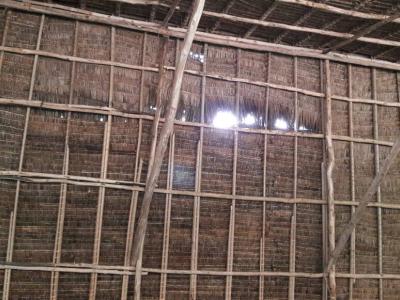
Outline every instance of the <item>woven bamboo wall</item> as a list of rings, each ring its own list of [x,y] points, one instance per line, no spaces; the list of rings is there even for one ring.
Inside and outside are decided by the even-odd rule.
[[[60,299],[88,299],[96,267],[96,299],[134,298],[135,275],[126,250],[133,241],[127,230],[134,225],[142,201],[141,184],[132,192],[132,182],[144,184],[147,175],[157,83],[157,62],[160,40],[158,36],[103,25],[12,11],[0,11],[0,31],[4,47],[0,54],[0,179],[0,293],[12,299],[48,299],[55,295]],[[322,270],[326,241],[321,165],[324,160],[323,129],[324,71],[319,60],[194,43],[186,69],[175,131],[163,163],[157,192],[152,203],[143,254],[142,299],[187,299],[195,294],[198,299],[323,299]],[[334,179],[336,204],[336,231],[338,235],[348,220],[357,200],[362,196],[388,151],[388,146],[400,132],[398,73],[331,62],[335,159]],[[380,292],[385,299],[397,299],[400,286],[400,199],[400,157],[382,185],[375,204],[355,231],[354,240],[337,265],[339,294],[354,299],[379,299]],[[166,83],[162,95],[163,104],[168,99],[179,42],[172,38],[168,43]],[[214,128],[216,115],[220,111],[236,115],[237,127],[226,129]],[[21,49],[44,51],[20,54]],[[287,129],[278,128],[277,120],[283,121]],[[380,279],[380,274],[387,274],[389,279]],[[245,123],[246,116],[251,116],[253,121]],[[371,103],[370,99],[379,100],[379,105]]]

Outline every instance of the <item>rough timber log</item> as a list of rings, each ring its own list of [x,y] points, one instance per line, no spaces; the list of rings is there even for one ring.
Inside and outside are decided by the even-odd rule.
[[[144,239],[149,211],[152,198],[160,171],[163,158],[168,145],[169,138],[173,130],[173,126],[179,101],[180,91],[185,67],[188,56],[202,13],[205,0],[197,0],[185,39],[183,45],[177,66],[172,88],[172,93],[169,105],[166,114],[165,122],[162,129],[155,153],[155,159],[151,169],[149,170],[150,174],[146,183],[145,193],[137,228],[134,239],[132,259],[133,265],[137,262]]]

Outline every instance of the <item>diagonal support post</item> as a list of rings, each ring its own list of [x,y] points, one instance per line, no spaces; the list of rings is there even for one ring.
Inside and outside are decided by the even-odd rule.
[[[156,147],[155,154],[155,158],[150,170],[148,178],[146,182],[146,187],[139,219],[137,228],[134,239],[132,259],[133,265],[136,265],[144,240],[147,224],[150,206],[160,172],[162,161],[168,145],[168,141],[173,131],[173,126],[179,102],[181,86],[186,63],[193,40],[203,11],[205,0],[196,0],[193,12],[187,33],[185,37],[183,45],[175,73],[172,89],[172,95],[166,113],[165,122],[161,131],[159,141]]]
[[[359,202],[359,204],[351,218],[350,222],[346,226],[337,241],[336,246],[325,268],[324,273],[328,274],[344,250],[347,243],[352,233],[356,226],[360,221],[363,217],[367,209],[367,207],[372,198],[377,191],[381,183],[385,177],[389,170],[391,166],[400,152],[400,136],[393,145],[390,153],[383,163],[381,168],[378,173],[373,180],[367,191]]]

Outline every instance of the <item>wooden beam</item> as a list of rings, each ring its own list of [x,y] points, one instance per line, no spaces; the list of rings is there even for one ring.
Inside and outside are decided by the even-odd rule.
[[[331,256],[329,261],[324,270],[324,274],[329,273],[346,246],[347,242],[356,226],[363,217],[367,209],[368,203],[370,202],[377,191],[382,181],[385,177],[391,166],[400,152],[400,136],[396,141],[392,148],[390,153],[383,163],[381,168],[373,180],[367,191],[364,195],[359,202],[359,204],[351,218],[350,222],[346,226],[338,239],[337,244],[334,251]]]
[[[174,2],[171,6],[168,12],[163,21],[162,26],[165,27],[167,26],[175,11],[179,4],[180,0],[174,0]]]
[[[327,155],[326,178],[326,182],[328,206],[328,235],[329,255],[332,255],[335,248],[335,210],[334,195],[333,172],[335,161],[333,144],[332,137],[332,112],[331,89],[330,66],[329,61],[325,60],[325,80],[326,92],[325,115],[325,143]],[[329,295],[330,299],[335,300],[336,298],[336,289],[335,266],[333,265],[329,273]]]
[[[378,237],[377,235],[378,243],[378,266],[379,274],[383,274],[383,263],[382,259],[383,255],[382,242],[382,210],[379,206],[377,209],[378,227]],[[379,135],[378,114],[378,108],[375,103],[373,106],[373,125],[374,139],[377,139]],[[380,165],[380,150],[379,145],[374,145],[374,157],[375,177],[379,173]],[[376,69],[371,69],[372,89],[372,95],[375,100],[377,98],[376,75]],[[383,300],[383,283],[382,279],[379,279],[379,300]],[[376,199],[378,203],[381,203],[381,190],[379,186],[376,195]]]
[[[8,7],[31,12],[40,13],[44,13],[50,15],[75,19],[85,21],[111,25],[143,31],[167,35],[183,39],[187,30],[182,28],[172,27],[164,29],[157,24],[150,22],[129,19],[113,16],[108,16],[97,13],[60,5],[37,2],[27,0],[23,2],[12,0],[3,0],[0,6]],[[197,32],[195,38],[196,41],[220,45],[260,51],[268,51],[295,56],[316,58],[348,63],[356,64],[364,66],[390,69],[395,70],[400,70],[399,64],[384,61],[368,59],[353,55],[336,53],[332,54],[323,54],[321,50],[314,50],[306,48],[296,47],[258,41],[234,37],[201,32]]]
[[[350,179],[351,195],[351,199],[354,203],[356,201],[355,190],[356,192],[355,181],[355,169],[354,146],[354,142],[350,140]],[[350,271],[353,275],[356,270],[355,248],[356,238],[356,233],[354,229],[351,235],[350,254]],[[353,103],[349,101],[348,105],[349,113],[349,135],[352,139],[354,137],[353,112]],[[348,72],[348,95],[350,98],[353,96],[352,89],[353,82],[352,75],[352,65],[349,64],[347,68]],[[351,279],[349,282],[349,298],[352,299],[353,295],[353,288],[355,280]],[[354,213],[355,207],[351,205],[351,215],[355,214]]]
[[[139,191],[133,191],[131,198],[131,203],[128,224],[124,264],[125,266],[129,266],[131,264],[131,260],[133,244],[133,238],[135,227],[136,215],[139,193]],[[139,130],[136,151],[135,163],[134,182],[141,182],[142,169],[143,165],[143,160],[140,156],[140,152],[142,139],[143,124],[143,120],[139,119]],[[142,273],[140,269],[141,265],[141,261],[139,258],[139,268],[136,270],[134,280],[134,287],[135,299],[140,299],[141,281]],[[144,86],[145,84],[145,73],[142,69],[141,74],[139,100],[139,111],[143,113]],[[122,285],[121,300],[126,300],[128,296],[129,277],[124,275]],[[141,65],[145,66],[145,57],[147,41],[147,34],[146,31],[143,35]]]
[[[354,10],[343,9],[336,6],[329,5],[322,3],[306,0],[276,0],[281,3],[290,4],[300,5],[336,14],[364,19],[371,20],[385,20],[391,17],[390,16],[381,14],[370,13],[366,13]],[[399,18],[389,21],[396,23],[400,23],[400,19]]]
[[[386,19],[378,22],[374,24],[360,30],[355,33],[354,33],[352,37],[338,43],[328,48],[323,50],[324,55],[325,54],[332,51],[339,49],[357,40],[362,41],[366,40],[365,39],[364,37],[370,33],[387,24],[394,20],[398,19],[400,16],[400,11],[398,11]]]
[[[289,267],[289,272],[295,272],[296,266],[296,240],[297,218],[297,206],[296,202],[293,206],[292,211],[290,232]],[[293,198],[296,199],[297,197],[297,188],[298,174],[297,170],[298,166],[298,138],[294,136],[294,153],[293,160],[294,158],[293,169]],[[289,277],[289,285],[288,300],[295,300],[295,277]],[[298,106],[298,94],[296,91],[294,94],[295,101],[294,105],[295,117],[294,125],[295,131],[298,131],[298,123],[299,119]],[[297,88],[298,76],[298,62],[297,57],[294,57],[293,62],[293,74],[294,84]]]
[[[260,21],[265,21],[269,16],[275,9],[278,6],[279,2],[275,0],[274,1],[270,7],[266,10],[260,19]],[[259,26],[255,24],[245,33],[244,38],[249,38],[254,32],[257,28]]]
[[[200,209],[200,197],[194,197],[193,214],[192,236],[191,259],[191,270],[196,272],[198,265],[198,249]],[[200,137],[198,142],[197,147],[195,182],[195,191],[200,194],[201,190],[201,184],[203,143],[204,135],[204,129],[203,126],[200,130]],[[205,99],[206,81],[206,77],[207,76],[203,75],[201,79],[201,122],[204,123],[205,117]],[[197,300],[197,275],[191,275],[190,280],[190,300]],[[207,73],[207,59],[205,59],[202,68],[203,74]],[[207,57],[208,49],[208,45],[204,44],[203,53],[204,57]]]
[[[234,242],[235,230],[236,204],[236,200],[233,197],[231,204],[230,218],[228,236],[227,266],[227,271],[230,272],[233,270]],[[234,132],[233,162],[232,177],[232,195],[236,196],[237,176],[238,136],[238,132]],[[230,300],[232,297],[232,276],[228,276],[226,279],[225,292],[225,299]],[[237,119],[239,119],[239,102],[240,84],[237,82],[235,86],[235,114]],[[240,74],[240,49],[237,49],[236,54],[236,75],[239,76]]]
[[[109,180],[103,180],[95,178],[85,178],[89,180],[84,180],[77,178],[78,176],[67,176],[51,174],[13,171],[0,171],[0,178],[4,180],[21,181],[33,183],[67,183],[72,185],[97,187],[104,186],[111,189],[143,192],[146,188],[136,185],[138,184],[133,182],[117,183],[110,183]],[[225,199],[229,200],[233,199],[247,201],[294,204],[295,203],[318,205],[325,205],[326,201],[321,199],[299,198],[296,199],[290,198],[252,196],[237,195],[235,196],[228,194],[202,192],[179,190],[171,190],[158,188],[155,191],[162,194],[167,194],[188,196],[192,197],[211,198]],[[381,207],[387,209],[400,209],[400,204],[392,203],[380,203],[372,202],[367,205],[369,207]],[[352,206],[357,206],[361,203],[352,201],[340,200],[335,200],[335,205]]]
[[[170,237],[171,206],[172,206],[172,194],[166,194],[165,201],[166,201],[165,205],[164,224],[163,241],[162,254],[161,269],[166,270],[168,269],[169,245]],[[175,150],[175,134],[172,134],[170,141],[168,163],[167,186],[168,189],[172,189],[173,181],[174,160]],[[160,281],[160,300],[165,300],[167,296],[167,274],[162,274]]]
[[[75,112],[99,114],[107,116],[118,116],[131,119],[146,120],[153,120],[155,117],[148,115],[141,115],[121,112],[117,110],[91,106],[85,107],[72,105],[48,103],[41,101],[28,100],[20,99],[0,98],[0,105],[12,105],[26,107],[32,107],[60,111]],[[248,133],[268,134],[278,136],[304,137],[318,139],[323,139],[323,134],[316,133],[294,132],[269,129],[243,128],[236,127],[227,129],[226,130]],[[368,138],[361,138],[337,135],[332,135],[333,140],[342,141],[349,141],[374,145],[377,144],[383,146],[393,146],[393,142],[380,140],[376,140]],[[214,125],[194,122],[187,122],[176,120],[175,119],[174,124],[178,124],[184,126],[204,128],[213,128]],[[359,103],[374,104],[374,101],[350,101],[342,100],[342,97],[336,96],[331,98],[352,103]],[[400,103],[387,103],[383,105],[381,101],[377,101],[376,104],[389,107],[399,107]],[[107,179],[104,182],[113,184],[118,182],[123,183],[124,182]],[[136,185],[145,185],[141,183],[135,182]],[[160,119],[161,123],[165,121],[164,119]],[[83,178],[90,179],[90,177],[81,177]],[[70,175],[65,178],[69,179]],[[0,173],[4,173],[1,170]],[[125,181],[126,184],[129,181]]]
[[[158,86],[157,87],[156,93],[155,114],[154,119],[152,124],[151,139],[152,140],[150,150],[149,160],[147,178],[150,174],[150,171],[152,167],[155,158],[156,144],[157,146],[158,129],[162,112],[164,108],[162,104],[162,91],[166,88],[165,83],[166,78],[165,73],[165,68],[164,68],[167,51],[168,43],[168,37],[164,36],[160,40],[160,45],[158,58],[159,60]],[[176,51],[178,52],[178,47]]]
[[[165,120],[160,136],[159,142],[156,148],[155,160],[150,171],[150,175],[146,183],[146,187],[137,228],[135,235],[133,249],[133,262],[135,265],[139,257],[144,240],[147,225],[147,221],[151,202],[158,178],[160,171],[163,158],[168,144],[168,140],[173,130],[173,126],[179,101],[180,93],[184,70],[189,53],[203,10],[205,0],[196,0],[196,5],[192,15],[188,31],[183,44],[175,73],[172,89],[172,93]]]
[[[66,202],[67,188],[67,184],[63,183],[61,185],[57,219],[56,231],[54,247],[53,254],[53,263],[55,264],[60,263],[61,258],[62,242],[64,223]],[[67,116],[67,125],[65,138],[64,145],[64,156],[62,174],[67,176],[69,171],[69,144],[71,121],[71,113],[72,112],[68,111]],[[50,292],[50,300],[56,300],[58,293],[59,272],[52,272]],[[69,104],[73,104],[73,99],[75,82],[75,78],[76,62],[72,62],[71,65],[70,81],[69,94]],[[79,21],[75,21],[74,32],[73,52],[73,56],[75,56],[77,52],[77,43],[78,37]]]
[[[99,263],[100,257],[101,235],[102,236],[103,219],[105,196],[106,191],[104,187],[100,187],[99,190],[97,207],[95,232],[93,252],[93,264],[96,265]],[[100,177],[103,179],[107,179],[108,162],[109,158],[110,146],[111,131],[112,123],[112,116],[108,116],[104,125],[103,141],[103,145],[101,165],[101,173]],[[109,95],[108,107],[112,108],[114,89],[114,66],[110,66],[109,85],[109,90],[108,97]],[[89,298],[89,300],[96,300],[97,284],[97,274],[93,273],[91,276]],[[110,60],[114,62],[115,42],[115,27],[111,27],[110,43],[111,47],[110,52]]]
[[[40,264],[18,263],[0,263],[0,270],[15,270],[32,271],[55,272],[78,273],[90,273],[95,272],[99,274],[132,275],[134,274],[135,268],[131,267],[126,268],[121,266],[97,266],[89,264],[71,264],[65,263],[56,265],[52,264]],[[142,275],[148,275],[149,273],[160,274],[194,275],[219,276],[252,277],[262,276],[275,278],[278,277],[288,277],[293,276],[297,278],[323,278],[324,274],[322,273],[316,273],[298,272],[294,273],[288,272],[273,272],[269,271],[261,272],[257,272],[253,271],[245,272],[238,271],[234,272],[200,270],[193,272],[189,270],[179,270],[173,269],[165,270],[154,268],[142,268]],[[371,279],[396,280],[400,280],[400,274],[373,274],[369,273],[365,274],[357,274],[353,275],[348,273],[337,273],[338,278]]]
[[[328,233],[327,210],[327,205],[322,205],[321,208],[322,228],[322,232],[321,236],[322,240],[322,265],[325,265],[327,262],[329,253],[328,252],[328,239],[329,231]],[[326,183],[325,168],[326,168],[325,161],[326,155],[325,138],[322,141],[322,156],[323,160],[321,163],[321,196],[323,200],[327,203]],[[325,90],[325,66],[325,61],[320,60],[319,66],[320,80],[320,91]],[[322,300],[328,300],[328,293],[327,282],[324,277],[322,280]],[[325,133],[325,118],[324,107],[325,106],[321,105],[321,119],[322,129]]]

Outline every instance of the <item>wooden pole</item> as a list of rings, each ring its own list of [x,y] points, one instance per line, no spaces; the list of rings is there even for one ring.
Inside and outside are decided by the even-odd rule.
[[[266,224],[266,204],[264,201],[263,206],[262,236],[260,240],[260,272],[264,272],[265,268],[265,240],[266,232],[265,228]],[[266,187],[267,177],[267,158],[268,136],[266,132],[264,135],[263,164],[263,197],[266,197],[267,193]],[[266,96],[265,102],[264,119],[264,127],[267,128],[268,126],[268,117],[269,95],[270,89],[267,87],[265,90]],[[264,284],[265,280],[264,276],[260,276],[259,289],[259,300],[264,300]],[[271,53],[267,53],[266,64],[267,62],[267,68],[266,81],[269,82],[270,76]]]
[[[200,214],[200,197],[194,197],[193,216],[192,244],[191,265],[191,271],[197,271],[198,253],[199,222]],[[202,158],[202,151],[203,143],[204,129],[202,126],[200,129],[200,138],[197,147],[196,169],[195,184],[195,189],[196,193],[200,193],[201,189]],[[201,123],[204,123],[205,117],[204,115],[205,111],[205,99],[206,77],[207,76],[203,75],[201,79],[201,114],[200,118]],[[190,300],[196,300],[197,296],[197,275],[191,275],[190,280]],[[203,74],[207,72],[207,61],[208,45],[204,43],[204,57],[205,57],[202,68]]]
[[[290,236],[290,247],[289,254],[290,252],[289,263],[289,268],[290,272],[295,272],[296,260],[296,234],[297,212],[297,205],[295,202],[293,205],[291,221]],[[298,139],[296,135],[294,138],[294,156],[293,181],[293,198],[296,199],[297,197],[297,181],[298,173],[297,175],[298,157]],[[295,300],[295,277],[289,277],[289,287],[288,300]],[[294,129],[297,133],[298,129],[299,116],[298,111],[298,94],[299,93],[295,92],[295,104],[294,102],[295,114]],[[295,87],[297,87],[297,67],[298,69],[297,57],[294,57],[293,62],[293,78]]]
[[[67,184],[61,183],[60,197],[58,209],[57,226],[56,231],[54,248],[53,253],[53,263],[58,264],[61,258],[62,240],[64,224],[65,212],[66,200],[67,188]],[[65,140],[64,145],[64,154],[63,167],[62,174],[67,176],[69,171],[69,144],[71,121],[71,113],[70,110],[67,114],[67,124]],[[53,272],[51,277],[50,298],[52,300],[56,300],[57,298],[58,290],[59,272]],[[74,87],[75,83],[75,76],[76,62],[72,62],[70,77],[69,100],[69,104],[72,104],[73,100]],[[74,34],[73,55],[75,56],[77,52],[77,42],[79,25],[79,21],[75,22]]]
[[[70,263],[54,264],[40,264],[18,263],[0,263],[0,270],[17,270],[34,271],[57,272],[80,273],[84,273],[89,274],[95,272],[99,274],[130,275],[134,275],[135,268],[133,267],[116,266],[85,264],[74,264]],[[234,272],[204,270],[190,271],[192,270],[180,270],[172,269],[164,270],[156,268],[141,268],[142,275],[146,275],[150,273],[159,274],[196,275],[219,276],[251,277],[256,277],[263,276],[276,278],[277,277],[283,277],[287,278],[293,276],[297,278],[324,278],[324,273],[317,273],[295,272],[296,273],[277,271],[276,272],[270,271],[259,272],[254,271],[244,272],[240,271]],[[366,273],[362,274],[336,273],[338,278],[371,279],[396,280],[400,280],[400,274],[376,274]]]
[[[350,162],[351,184],[351,199],[354,203],[356,201],[355,192],[355,168],[354,149],[354,145],[353,141],[350,141]],[[353,275],[356,271],[355,262],[356,264],[355,257],[355,250],[356,234],[354,229],[351,235],[350,256],[350,271]],[[354,136],[353,131],[353,103],[349,101],[348,105],[349,109],[349,135],[352,139]],[[348,65],[348,95],[351,99],[352,95],[352,82],[353,84],[352,75],[352,66]],[[350,279],[349,284],[349,298],[352,299],[353,295],[353,288],[355,281],[354,279]],[[353,215],[355,209],[353,205],[351,208],[351,215]]]
[[[328,237],[329,253],[331,256],[335,248],[335,217],[334,196],[333,173],[334,166],[335,162],[333,143],[332,138],[332,107],[331,98],[330,65],[328,59],[325,62],[325,78],[326,92],[325,115],[325,144],[327,153],[326,180],[328,207]],[[335,267],[333,266],[329,273],[329,290],[330,294],[329,296],[331,300],[336,300],[336,290]]]
[[[150,175],[146,183],[146,188],[144,197],[133,246],[133,263],[136,264],[143,244],[146,230],[149,211],[152,198],[160,171],[163,158],[168,144],[168,140],[173,130],[173,126],[179,101],[180,93],[184,70],[189,52],[192,44],[197,27],[201,17],[205,0],[196,0],[196,5],[193,12],[186,37],[185,38],[176,70],[173,83],[172,94],[166,116],[164,125],[160,134],[160,140],[156,148],[155,160],[150,171]]]
[[[155,114],[154,119],[152,125],[152,139],[148,167],[148,172],[147,177],[150,176],[150,171],[154,162],[155,157],[156,144],[157,146],[158,128],[162,112],[164,108],[162,104],[162,92],[165,88],[165,78],[166,80],[165,71],[166,71],[164,67],[167,50],[168,42],[168,37],[164,36],[160,39],[161,46],[160,44],[159,59],[159,71],[158,84],[156,94]]]
[[[140,252],[141,252],[136,265],[135,275],[134,282],[134,300],[140,300],[141,296],[141,288],[142,266],[142,253],[143,245],[142,243]],[[135,206],[135,213],[133,217],[132,236],[129,237],[129,255],[128,257],[130,265],[131,263],[132,252],[133,246],[133,237],[135,217],[136,214],[138,195],[133,203],[131,204]],[[143,110],[145,75],[144,71],[142,71],[141,82],[140,98],[139,100],[140,112],[143,112]],[[147,35],[145,32],[144,36],[143,45],[142,65],[144,66],[145,63],[147,39]],[[140,152],[141,140],[141,135],[143,128],[143,123],[141,119],[139,124],[140,128],[140,137],[138,141],[137,156]],[[140,159],[139,170],[137,181],[141,182],[141,174],[143,162],[143,159]],[[138,156],[135,161],[138,162]]]
[[[171,210],[172,194],[167,194],[165,198],[166,203],[165,204],[164,228],[163,237],[163,245],[162,256],[161,269],[166,270],[168,269],[169,244],[170,236],[170,228]],[[170,144],[168,164],[167,186],[168,190],[172,188],[174,163],[175,143],[175,134],[173,134],[170,140]],[[162,274],[160,281],[160,300],[166,300],[167,274]]]
[[[90,180],[82,180],[77,176],[69,176],[41,173],[10,171],[0,171],[0,178],[11,180],[35,183],[63,183],[80,186],[89,186],[98,187],[103,186],[114,189],[143,192],[146,189],[134,182],[114,182],[111,180],[105,180],[93,178],[86,178]],[[321,199],[299,198],[288,198],[272,197],[252,196],[238,195],[234,196],[229,194],[189,191],[190,190],[179,190],[156,188],[155,192],[164,194],[181,195],[193,197],[208,198],[233,199],[247,201],[267,202],[272,203],[302,204],[325,205],[326,201]],[[369,207],[379,207],[387,209],[393,209],[400,210],[400,204],[390,203],[383,203],[371,202],[366,205]],[[335,200],[335,205],[352,206],[359,206],[360,202],[353,201]]]
[[[383,263],[382,259],[383,255],[382,242],[382,210],[379,206],[377,209],[378,227],[378,266],[379,274],[383,274]],[[374,125],[373,129],[374,133],[374,139],[377,139],[379,135],[378,118],[378,108],[376,104],[374,104],[373,109],[373,119]],[[375,156],[374,154],[375,161],[374,159],[375,171],[375,177],[379,173],[380,165],[380,149],[379,145],[374,145],[374,150]],[[376,77],[376,69],[372,69],[372,95],[375,100],[377,96]],[[379,300],[383,300],[383,283],[382,279],[379,279]],[[378,203],[381,203],[381,190],[379,186],[376,193],[376,198]]]
[[[106,190],[104,186],[103,186],[98,189],[99,191],[96,218],[96,224],[94,241],[93,256],[93,264],[95,265],[99,263],[100,256],[101,236],[102,230],[103,218],[105,195]],[[101,178],[106,180],[107,176],[108,164],[110,145],[110,141],[112,122],[112,116],[109,116],[106,120],[104,128],[103,141],[103,148],[101,166]],[[114,66],[110,66],[109,89],[109,102],[108,107],[111,108],[112,106],[114,86]],[[93,273],[91,277],[90,286],[89,300],[96,300],[97,282],[97,273]],[[115,31],[115,27],[111,27],[111,52],[110,50],[111,61],[115,60],[114,59]]]

